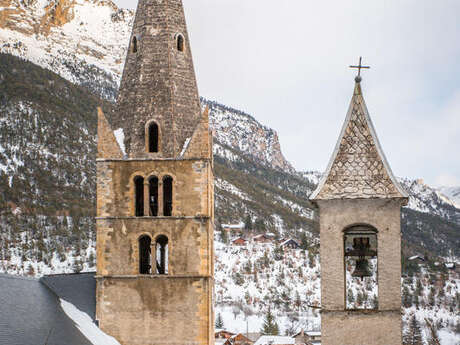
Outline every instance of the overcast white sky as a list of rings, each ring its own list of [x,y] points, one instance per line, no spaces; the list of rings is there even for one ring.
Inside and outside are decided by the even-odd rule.
[[[360,54],[371,69],[363,72],[363,92],[380,141],[395,175],[416,178],[424,178],[427,183],[438,185],[460,185],[460,0],[426,1],[419,0],[407,1],[395,0],[389,1],[347,0],[327,1],[291,0],[183,0],[185,8],[200,93],[205,97],[248,112],[261,122],[273,128],[279,133],[282,151],[297,169],[323,171],[326,167],[343,123],[353,90],[355,71],[349,69],[347,65],[356,64]],[[123,7],[135,8],[137,1],[127,0],[114,0]]]

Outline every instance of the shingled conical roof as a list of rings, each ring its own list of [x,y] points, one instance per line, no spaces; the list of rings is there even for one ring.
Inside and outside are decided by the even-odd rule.
[[[120,87],[117,110],[111,115],[109,121],[113,130],[123,129],[127,158],[147,158],[145,137],[147,125],[153,121],[158,125],[160,134],[158,158],[177,158],[182,151],[185,143],[189,141],[201,117],[200,103],[183,7],[181,0],[139,0]]]
[[[408,198],[407,194],[399,184],[393,174],[382,150],[369,115],[361,90],[360,79],[357,79],[351,103],[338,141],[326,171],[317,188],[310,197],[311,200],[352,199],[391,198]]]

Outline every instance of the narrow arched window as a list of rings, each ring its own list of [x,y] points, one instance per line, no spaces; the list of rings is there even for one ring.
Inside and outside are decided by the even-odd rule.
[[[184,50],[184,45],[185,41],[183,36],[182,34],[178,34],[176,39],[177,41],[177,50],[181,52],[185,51]]]
[[[163,178],[163,215],[166,216],[172,216],[173,200],[173,181],[172,177],[168,176],[167,176]]]
[[[148,126],[148,146],[149,152],[155,153],[159,151],[159,129],[157,124],[153,122]]]
[[[138,51],[137,42],[137,38],[135,35],[132,40],[132,52],[135,53]]]
[[[139,273],[142,274],[151,274],[151,239],[148,235],[144,235],[139,238]]]
[[[161,235],[157,237],[156,242],[156,273],[159,274],[168,274],[168,239],[165,235]]]
[[[155,217],[158,216],[158,178],[154,176],[149,179],[149,203],[150,215]]]
[[[144,178],[140,176],[136,176],[134,179],[135,191],[135,215],[136,217],[140,217],[144,216]]]

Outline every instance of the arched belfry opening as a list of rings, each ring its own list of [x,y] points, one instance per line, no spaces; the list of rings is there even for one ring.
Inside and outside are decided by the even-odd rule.
[[[357,309],[378,309],[378,272],[377,231],[374,227],[367,225],[357,225],[347,228],[344,232],[344,264],[346,288],[346,309],[354,310]]]
[[[159,182],[157,177],[156,176],[152,176],[149,180],[149,204],[150,216],[154,217],[158,216],[158,188]]]
[[[148,152],[152,153],[156,153],[159,152],[159,128],[157,123],[153,122],[151,122],[148,127],[147,133],[148,135]]]
[[[169,176],[165,176],[163,179],[163,215],[166,216],[172,216],[173,202],[173,178]]]
[[[134,191],[135,197],[134,195],[135,207],[135,216],[138,217],[143,217],[144,215],[144,178],[140,176],[136,176],[134,179]]]
[[[151,239],[148,235],[144,235],[139,238],[138,243],[139,241],[139,274],[151,274]]]
[[[177,49],[178,51],[182,52],[184,51],[185,41],[184,36],[181,34],[177,34],[176,39]]]
[[[161,235],[156,238],[156,273],[161,275],[165,275],[168,274],[168,239],[165,235]]]
[[[132,51],[133,53],[137,53],[138,49],[138,41],[136,36],[134,36],[132,40]]]

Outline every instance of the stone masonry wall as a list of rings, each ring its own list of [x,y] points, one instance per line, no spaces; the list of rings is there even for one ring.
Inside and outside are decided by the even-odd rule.
[[[123,345],[194,345],[213,344],[213,324],[212,305],[209,297],[212,293],[213,280],[197,277],[186,277],[144,276],[143,277],[102,279],[98,280],[97,298],[99,302],[97,311],[101,329],[113,336]]]
[[[321,344],[330,345],[401,345],[401,315],[399,311],[388,312],[370,312],[366,313],[358,312],[323,312],[321,316],[322,320],[321,339]]]

